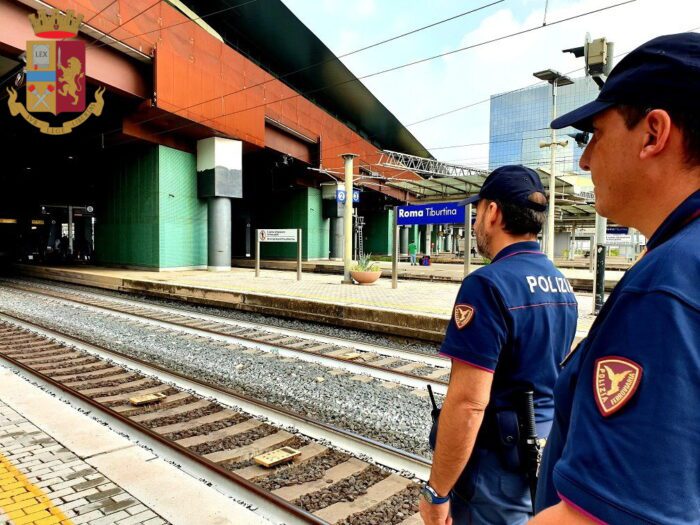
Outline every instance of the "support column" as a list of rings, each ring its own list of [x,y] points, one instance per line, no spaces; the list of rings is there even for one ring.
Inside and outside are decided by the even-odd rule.
[[[413,239],[416,244],[417,249],[417,253],[421,251],[420,232],[419,227],[418,225],[414,225],[410,228],[412,228],[413,235]]]
[[[446,245],[446,252],[450,253],[454,253],[453,238],[453,231],[454,230],[450,229],[448,231]]]
[[[208,257],[207,266],[209,271],[229,271],[231,267],[231,198],[242,198],[242,142],[218,137],[211,137],[197,141],[198,197],[208,199]]]
[[[471,252],[472,246],[472,204],[468,204],[465,209],[464,245],[464,276],[466,277],[470,272],[470,267],[472,263],[472,256]]]
[[[343,243],[344,221],[344,217],[330,217],[330,259],[335,260],[343,260]]]
[[[231,200],[226,197],[209,197],[208,202],[208,269],[211,271],[228,271],[231,267]]]
[[[432,255],[431,249],[432,239],[432,225],[428,224],[430,225],[426,225],[425,230],[425,246],[424,253],[429,256]]]
[[[409,232],[409,226],[400,226],[400,256],[408,256]]]
[[[352,194],[353,188],[354,158],[358,155],[349,153],[342,155],[344,162],[344,173],[345,193],[346,197],[344,211],[344,273],[343,284],[352,284],[352,280],[350,276],[350,268],[352,264],[352,259],[353,219],[352,221],[353,211]]]

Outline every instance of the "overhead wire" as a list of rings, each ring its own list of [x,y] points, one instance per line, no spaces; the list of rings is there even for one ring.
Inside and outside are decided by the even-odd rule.
[[[502,2],[506,0],[497,0],[497,1],[474,8],[426,25],[417,28],[351,51],[319,61],[286,73],[280,75],[276,75],[268,72],[272,77],[237,90],[233,91],[177,109],[174,113],[176,114],[202,105],[223,100],[228,97],[255,88],[262,86],[275,81],[280,81],[297,74],[308,70],[322,66],[331,62],[340,62],[340,58],[345,58],[356,54],[417,33],[474,13],[482,10]],[[142,124],[150,122],[160,117],[149,117],[149,118],[136,122],[136,124]],[[250,3],[258,0],[251,0],[251,2],[247,2],[236,7]],[[199,17],[204,18],[212,14]],[[175,24],[167,27],[173,27],[178,24]],[[350,79],[351,82],[356,79]]]
[[[96,48],[103,47],[98,44],[102,43],[107,46],[107,44],[102,42],[102,39],[109,36],[118,29],[123,28],[127,24],[149,11],[154,7],[162,2],[164,0],[157,0],[144,9],[138,12],[130,18],[123,22],[121,22],[117,25],[111,30],[107,32],[102,32],[102,36],[96,40],[97,44],[91,43],[88,44],[87,47],[92,47]]]
[[[330,88],[355,82],[415,65],[463,51],[523,34],[532,31],[547,28],[557,24],[569,21],[631,3],[637,0],[626,0],[626,1],[582,13],[553,22],[546,26],[540,26],[523,31],[519,31],[475,44],[415,61],[410,62],[358,77],[341,81],[288,96],[272,101],[221,114],[202,120],[184,124],[152,133],[156,136],[203,124],[221,118],[244,112],[250,111],[296,98],[313,94]],[[250,88],[244,88],[230,94],[238,93]],[[217,100],[222,97],[218,97],[212,100]]]
[[[249,0],[242,3],[217,10],[202,16],[193,17],[189,17],[185,20],[144,32],[128,36],[120,39],[122,42],[150,34],[167,30],[185,24],[204,20],[210,17],[212,17],[256,2],[260,0]],[[104,43],[96,47],[102,47],[109,44],[108,43]]]

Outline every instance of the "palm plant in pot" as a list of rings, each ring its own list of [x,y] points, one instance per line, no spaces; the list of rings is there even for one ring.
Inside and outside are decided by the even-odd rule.
[[[354,281],[362,285],[374,283],[381,275],[381,270],[379,264],[371,261],[371,254],[367,254],[359,258],[356,264],[351,268],[350,273],[351,276]]]

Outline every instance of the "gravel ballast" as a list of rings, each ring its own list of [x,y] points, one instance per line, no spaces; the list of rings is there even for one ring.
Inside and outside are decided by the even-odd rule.
[[[6,288],[0,288],[0,303],[3,311],[83,339],[112,350],[150,362],[198,379],[218,384],[237,392],[366,436],[400,449],[430,458],[427,441],[430,425],[430,404],[427,399],[417,396],[412,389],[401,386],[390,389],[383,387],[379,380],[355,381],[350,373],[332,374],[330,367],[288,358],[280,358],[277,354],[264,352],[251,353],[244,348],[220,343],[207,338],[188,335],[132,321],[86,307]],[[371,343],[378,344],[376,334],[372,334]]]
[[[22,278],[7,281],[36,286],[42,286],[53,290],[62,288],[74,292],[126,299],[136,300],[157,306],[164,306],[181,309],[185,312],[192,312],[223,317],[228,319],[248,322],[301,331],[311,334],[315,334],[397,349],[434,355],[438,353],[440,345],[423,341],[407,338],[389,336],[377,333],[298,320],[216,307],[205,306],[173,300],[161,299],[143,295],[119,292],[64,283],[57,283],[41,279],[33,279]]]

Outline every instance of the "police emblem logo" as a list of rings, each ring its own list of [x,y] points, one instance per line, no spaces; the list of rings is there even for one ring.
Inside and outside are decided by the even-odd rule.
[[[457,304],[454,308],[454,318],[457,328],[461,330],[470,323],[474,316],[475,310],[472,306],[465,304]]]
[[[95,101],[86,107],[85,42],[71,38],[77,36],[83,17],[68,9],[65,14],[56,9],[42,9],[35,15],[30,15],[29,19],[36,35],[50,40],[27,41],[26,94],[26,106],[17,100],[18,94],[13,88],[7,88],[9,97],[8,104],[12,116],[20,115],[29,123],[38,128],[43,133],[55,135],[70,133],[73,128],[81,124],[92,115],[100,116],[103,106],[103,87],[98,88],[95,93]],[[60,126],[52,126],[49,122],[41,120],[32,114],[47,113],[57,115],[64,113],[82,113],[78,117],[65,122]]]
[[[603,416],[607,417],[618,411],[632,399],[641,381],[643,370],[639,365],[628,359],[616,356],[609,356],[596,360],[595,364],[594,387],[595,398],[598,409]]]

